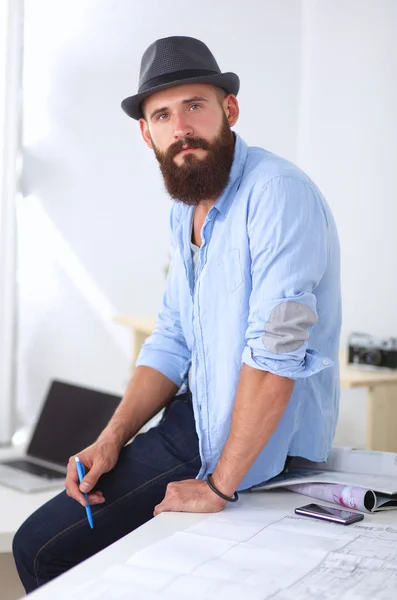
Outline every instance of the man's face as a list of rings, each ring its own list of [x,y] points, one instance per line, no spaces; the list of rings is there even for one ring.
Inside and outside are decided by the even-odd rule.
[[[213,86],[205,84],[189,84],[168,89],[152,95],[144,103],[143,108],[145,119],[140,120],[141,131],[147,145],[154,150],[162,172],[166,188],[172,198],[190,204],[196,205],[202,200],[215,200],[227,184],[234,153],[234,137],[230,128],[238,119],[238,106],[236,98],[231,95],[219,95],[219,90]]]

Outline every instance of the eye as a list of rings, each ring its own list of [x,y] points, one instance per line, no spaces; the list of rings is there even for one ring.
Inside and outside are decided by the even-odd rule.
[[[196,110],[201,107],[200,106],[199,104],[198,104],[192,104],[191,106],[190,104],[189,110]]]
[[[167,116],[168,118],[168,113],[162,113],[158,115],[157,114],[157,119],[158,121],[162,121],[166,120]]]

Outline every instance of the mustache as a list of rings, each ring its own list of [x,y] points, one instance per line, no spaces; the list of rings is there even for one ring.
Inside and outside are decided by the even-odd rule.
[[[206,150],[211,150],[211,146],[205,139],[197,137],[196,138],[190,137],[192,138],[188,138],[179,140],[169,147],[167,151],[167,159],[173,159],[182,149],[191,148],[200,148]]]

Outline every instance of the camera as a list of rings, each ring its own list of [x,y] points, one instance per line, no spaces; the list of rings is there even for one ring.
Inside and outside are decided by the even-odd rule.
[[[397,338],[392,337],[385,339],[379,340],[367,334],[357,333],[352,333],[349,338],[348,345],[348,364],[366,365],[373,367],[377,367],[393,369],[397,369]]]

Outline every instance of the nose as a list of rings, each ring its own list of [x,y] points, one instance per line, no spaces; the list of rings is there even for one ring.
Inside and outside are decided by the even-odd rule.
[[[174,138],[177,140],[189,136],[193,136],[193,128],[190,123],[186,115],[178,112],[175,116],[174,125]]]

